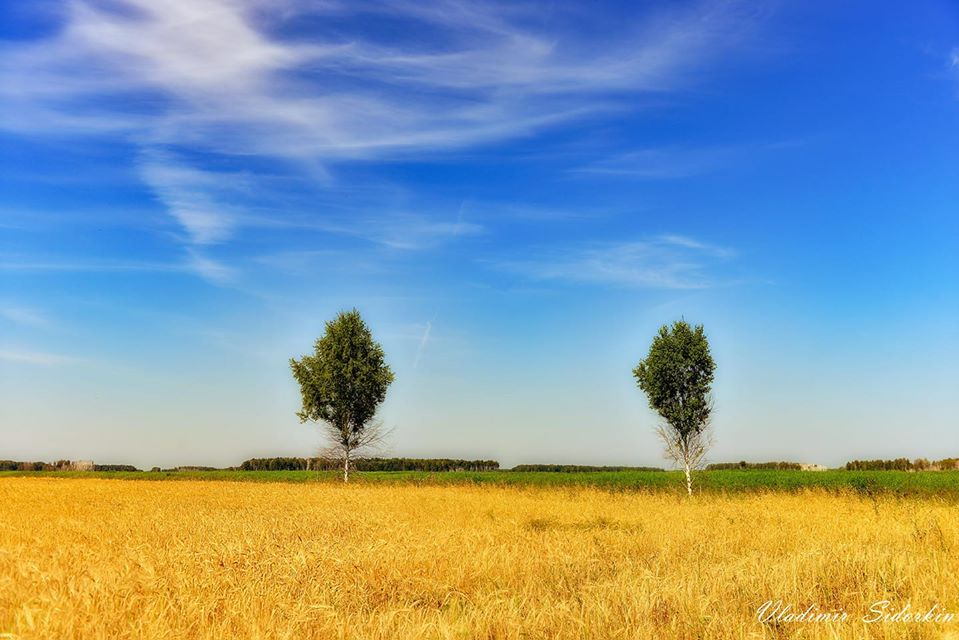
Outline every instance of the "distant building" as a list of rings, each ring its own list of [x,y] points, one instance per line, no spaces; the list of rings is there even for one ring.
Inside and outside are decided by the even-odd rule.
[[[76,471],[93,471],[95,467],[93,461],[89,460],[76,460],[71,465],[71,470]]]
[[[826,471],[827,467],[817,464],[802,463],[800,466],[801,470],[806,471]]]

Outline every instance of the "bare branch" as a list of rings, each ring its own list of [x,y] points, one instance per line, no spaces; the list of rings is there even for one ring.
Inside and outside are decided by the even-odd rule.
[[[688,494],[692,496],[692,484],[691,471],[703,468],[706,454],[714,443],[714,437],[708,421],[701,430],[689,432],[684,434],[667,423],[657,426],[656,432],[664,445],[664,456],[683,468],[686,476]]]
[[[368,457],[374,454],[379,454],[392,434],[393,429],[384,427],[381,421],[377,420],[368,424],[363,430],[356,435],[353,441],[353,450],[352,457]]]
[[[338,463],[350,469],[354,468],[356,460],[381,454],[393,430],[384,428],[382,422],[374,421],[367,424],[362,430],[346,433],[328,423],[322,423],[322,429],[329,445],[319,451],[318,457],[325,461]]]

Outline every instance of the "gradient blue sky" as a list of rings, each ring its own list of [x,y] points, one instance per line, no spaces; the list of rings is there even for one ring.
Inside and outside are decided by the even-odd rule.
[[[714,460],[787,459],[835,465],[852,458],[959,454],[959,9],[955,2],[468,3],[455,1],[75,0],[68,2],[3,2],[0,29],[0,458],[84,458],[143,466],[185,464],[231,465],[253,455],[310,455],[321,445],[316,428],[297,422],[298,396],[287,361],[306,352],[339,309],[359,307],[386,350],[397,379],[380,415],[393,432],[389,455],[497,458],[503,463],[662,464],[653,417],[630,375],[659,325],[681,318],[705,324],[717,362]]]

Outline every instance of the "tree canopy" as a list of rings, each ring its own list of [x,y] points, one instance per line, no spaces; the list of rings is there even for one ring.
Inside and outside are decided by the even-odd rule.
[[[647,396],[650,407],[659,413],[682,439],[700,433],[708,423],[712,408],[709,394],[714,375],[715,367],[702,324],[693,328],[683,320],[674,323],[671,328],[664,325],[653,340],[647,358],[639,363],[633,372],[639,386]]]
[[[302,409],[297,414],[302,422],[309,420],[326,422],[340,439],[338,443],[348,451],[363,444],[363,432],[385,398],[387,390],[394,379],[394,374],[386,363],[383,349],[374,339],[358,310],[339,313],[335,319],[326,323],[326,333],[315,342],[314,354],[290,360],[293,376],[301,387]]]

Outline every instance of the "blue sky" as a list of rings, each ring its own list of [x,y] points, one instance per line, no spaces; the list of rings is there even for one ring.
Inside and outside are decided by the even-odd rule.
[[[955,456],[959,445],[959,6],[947,1],[814,3],[768,2],[625,3],[307,2],[299,0],[77,0],[5,4],[0,25],[0,457],[19,459],[85,458],[144,466],[183,464],[230,465],[254,455],[310,455],[320,446],[317,429],[296,421],[298,396],[287,361],[306,352],[337,310],[358,307],[384,346],[397,377],[380,417],[394,431],[387,455],[491,457],[506,463],[662,464],[652,414],[630,375],[659,325],[681,318],[706,325],[717,363],[714,460],[787,459],[835,465],[854,457]]]

